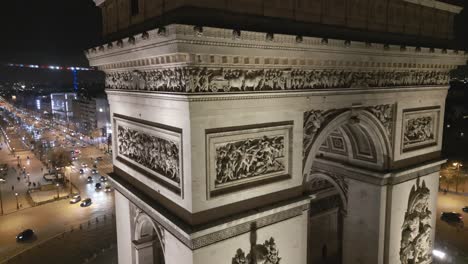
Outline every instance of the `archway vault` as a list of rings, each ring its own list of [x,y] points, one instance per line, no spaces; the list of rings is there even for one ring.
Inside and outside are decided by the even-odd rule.
[[[388,167],[392,157],[392,143],[394,116],[394,105],[389,104],[366,107],[324,110],[312,110],[304,113],[304,161],[303,174],[305,187],[315,186],[316,190],[326,187],[328,182],[328,187],[335,187],[342,200],[343,209],[346,213],[348,199],[347,194],[348,189],[345,177],[323,169],[319,169],[320,166],[316,166],[318,161],[330,161],[349,166],[377,171],[383,171]]]
[[[375,170],[385,170],[388,166],[392,158],[392,146],[394,115],[394,106],[393,104],[351,109],[313,110],[304,113],[304,134],[303,149],[304,149],[303,174],[305,179],[312,170],[314,161],[318,158],[318,154],[326,152],[324,146],[330,137],[341,138],[343,141],[347,163],[351,165],[355,165],[363,167],[369,167]],[[367,163],[362,163],[366,160],[359,156],[363,152],[361,147],[368,143],[369,155],[369,159]]]

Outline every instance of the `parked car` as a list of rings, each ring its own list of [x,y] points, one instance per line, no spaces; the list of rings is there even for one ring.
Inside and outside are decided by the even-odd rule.
[[[111,192],[112,190],[111,186],[107,185],[107,187],[106,185],[104,191],[107,192]]]
[[[101,190],[102,188],[102,184],[100,183],[96,183],[95,186],[95,190]]]
[[[16,237],[16,239],[18,242],[25,241],[32,239],[34,236],[34,231],[31,229],[27,229],[19,233]]]
[[[84,169],[81,168],[79,171],[80,174],[84,174]]]
[[[103,157],[100,156],[96,158],[96,160],[101,161],[103,160]]]
[[[97,174],[98,173],[97,169],[92,169],[91,173],[92,171],[92,174]]]
[[[462,211],[466,213],[468,213],[468,206],[464,206],[466,207],[462,208]]]
[[[86,207],[91,205],[92,203],[92,202],[91,198],[87,198],[83,200],[80,205],[82,207]]]
[[[462,216],[460,213],[450,212],[443,212],[441,215],[441,220],[446,221],[444,222],[458,223],[462,222],[463,217]]]
[[[87,177],[87,182],[89,183],[93,182],[93,178],[90,176]]]
[[[103,176],[101,176],[100,179],[101,182],[106,182],[107,181],[107,177]]]
[[[81,201],[81,197],[80,195],[76,195],[71,198],[73,199],[70,199],[70,204],[74,204],[80,201]]]

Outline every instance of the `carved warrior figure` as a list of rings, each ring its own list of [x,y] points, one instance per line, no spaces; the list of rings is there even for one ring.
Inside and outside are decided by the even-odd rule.
[[[281,259],[279,256],[279,249],[278,251],[274,238],[269,238],[271,239],[265,241],[263,245],[255,245],[251,248],[256,252],[251,252],[246,256],[242,249],[238,249],[235,256],[232,259],[232,264],[254,264],[252,263],[261,264],[280,264]],[[255,261],[251,260],[255,257]]]
[[[245,178],[253,177],[281,171],[285,169],[284,160],[284,136],[279,136],[271,137],[265,136],[262,138],[256,138],[220,144],[216,144],[216,154],[215,158],[216,164],[216,178],[215,185],[236,181]]]
[[[177,183],[180,183],[179,160],[179,147],[176,143],[133,129],[119,125],[117,128],[118,154],[124,156],[133,161],[164,176]]]
[[[381,71],[355,72],[335,69],[317,70],[287,69],[264,69],[256,70],[196,67],[178,67],[153,70],[128,72],[114,72],[106,74],[106,88],[111,89],[157,91],[190,93],[203,92],[255,91],[272,90],[287,90],[333,88],[354,88],[408,86],[423,85],[443,85],[449,82],[449,73],[441,71]]]
[[[402,233],[400,253],[400,259],[402,264],[430,263],[432,254],[431,251],[432,247],[431,234],[432,229],[431,225],[431,212],[428,207],[429,205],[430,192],[423,181],[421,187],[419,177],[415,186],[412,188],[409,196],[408,207],[402,228]]]

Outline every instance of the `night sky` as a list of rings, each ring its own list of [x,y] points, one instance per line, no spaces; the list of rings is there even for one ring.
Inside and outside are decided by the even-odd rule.
[[[2,0],[0,4],[0,64],[8,62],[30,64],[51,64],[85,66],[87,62],[82,51],[99,43],[102,28],[100,11],[91,0]],[[456,20],[456,33],[458,42],[463,43],[462,47],[468,48],[468,10],[464,10]],[[466,6],[468,1],[464,1]]]
[[[51,64],[84,66],[88,64],[83,54],[83,50],[97,43],[101,35],[101,22],[100,11],[91,0],[2,0],[0,4],[0,63],[11,62],[29,64]]]

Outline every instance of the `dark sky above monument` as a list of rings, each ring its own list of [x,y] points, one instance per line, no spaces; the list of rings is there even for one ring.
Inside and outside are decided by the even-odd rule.
[[[88,63],[83,54],[84,49],[92,46],[99,42],[102,27],[100,11],[91,0],[5,0],[0,2],[0,63],[15,62],[13,63],[36,64],[85,65]],[[456,23],[456,33],[458,41],[463,42],[463,46],[468,50],[468,10],[467,1],[465,1],[465,9],[458,17]]]

